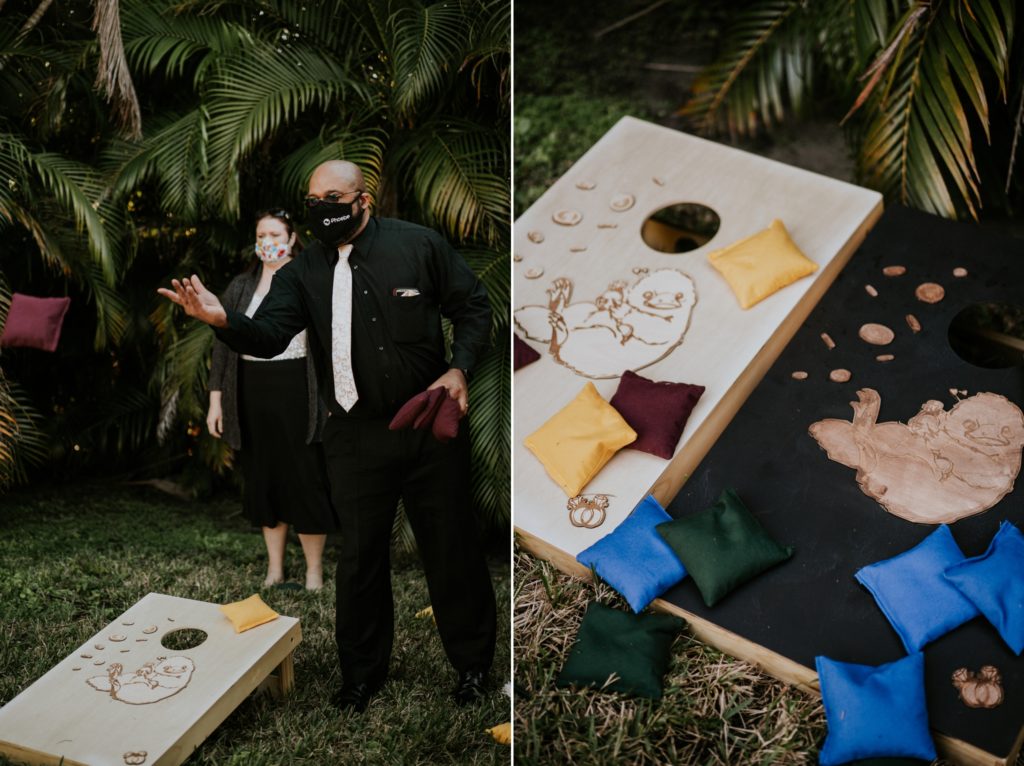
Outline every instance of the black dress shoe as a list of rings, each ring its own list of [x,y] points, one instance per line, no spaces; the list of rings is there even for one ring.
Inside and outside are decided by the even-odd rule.
[[[365,711],[373,695],[379,690],[380,686],[372,686],[366,683],[352,684],[342,684],[341,689],[334,693],[331,698],[331,704],[343,712],[348,710],[352,710],[357,713],[361,713]]]
[[[456,703],[461,706],[477,702],[485,696],[485,673],[476,671],[460,672],[453,694]]]

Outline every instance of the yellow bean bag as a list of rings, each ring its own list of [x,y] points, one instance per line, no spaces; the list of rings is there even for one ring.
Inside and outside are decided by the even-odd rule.
[[[237,634],[276,619],[279,615],[264,602],[257,593],[241,601],[219,606],[220,609],[234,625]]]
[[[512,726],[510,721],[506,723],[500,724],[484,731],[490,734],[497,743],[505,745],[510,745],[512,740]]]
[[[818,265],[804,255],[791,239],[783,223],[776,218],[768,228],[723,248],[707,254],[709,261],[726,279],[743,309],[747,309],[781,289],[817,270]]]
[[[637,434],[614,408],[602,398],[592,383],[588,382],[574,399],[536,431],[523,441],[541,462],[552,479],[571,497],[578,495],[586,485],[620,449],[636,440]]]

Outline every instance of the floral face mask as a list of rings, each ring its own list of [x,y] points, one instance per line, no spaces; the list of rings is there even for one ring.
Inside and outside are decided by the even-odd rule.
[[[255,253],[259,259],[265,263],[273,263],[289,256],[291,252],[291,245],[288,243],[277,243],[268,236],[257,242],[254,247]]]

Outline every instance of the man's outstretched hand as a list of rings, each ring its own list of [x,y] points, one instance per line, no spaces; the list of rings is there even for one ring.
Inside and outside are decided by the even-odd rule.
[[[215,327],[223,327],[227,326],[226,312],[216,295],[203,286],[198,276],[194,275],[180,281],[176,279],[172,280],[172,289],[158,288],[157,292],[182,307],[186,314]]]

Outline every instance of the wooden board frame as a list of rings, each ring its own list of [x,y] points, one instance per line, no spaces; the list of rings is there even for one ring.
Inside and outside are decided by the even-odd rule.
[[[665,478],[668,492],[686,471],[686,446],[705,451],[834,278],[883,210],[881,194],[646,122],[625,116],[516,221],[514,271],[516,331],[542,353],[542,359],[515,373],[516,401],[513,444],[516,466],[513,476],[517,527],[572,553],[587,547],[624,519],[652,484]],[[646,377],[705,385],[706,390],[691,414],[668,475],[664,459],[636,450],[622,449],[582,491],[609,497],[604,523],[594,529],[574,526],[565,511],[567,498],[522,441],[591,381],[606,400],[613,395],[618,376],[591,378],[570,364],[563,344],[558,362],[520,319],[522,308],[542,309],[560,277],[572,281],[572,305],[595,299],[621,279],[631,286],[644,276],[681,274],[694,282],[696,295],[681,342],[667,355],[658,350],[638,372]],[[724,278],[708,263],[707,253],[766,228],[774,218],[782,219],[794,241],[820,268],[748,309],[742,310]],[[682,202],[701,203],[720,215],[719,231],[710,240],[690,252],[674,254],[656,251],[640,237],[645,218],[665,206]],[[562,210],[575,210],[583,216],[572,226],[554,222]],[[611,204],[619,193],[630,193],[636,202],[619,212]],[[610,341],[612,352],[621,345]]]

